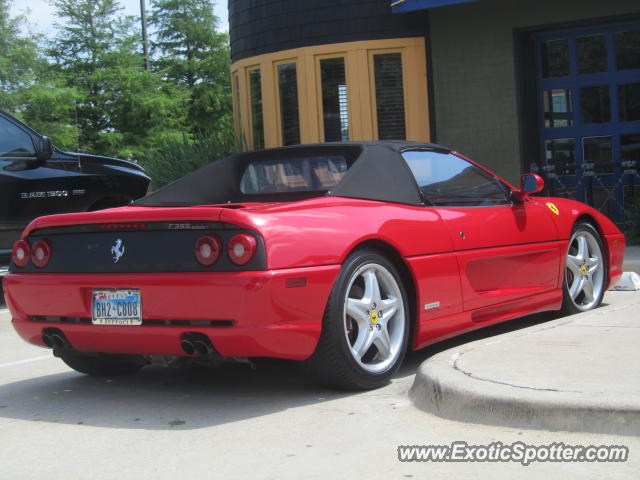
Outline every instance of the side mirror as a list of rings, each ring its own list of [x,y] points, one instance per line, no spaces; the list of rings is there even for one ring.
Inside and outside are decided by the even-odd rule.
[[[520,181],[520,190],[525,193],[530,194],[538,193],[544,189],[544,181],[539,175],[530,173],[531,174],[522,174]]]
[[[40,160],[46,160],[50,158],[53,154],[53,145],[50,137],[46,136],[42,136],[40,140],[40,144],[38,148],[36,153],[36,157]]]
[[[520,182],[520,190],[514,190],[512,196],[515,202],[524,202],[530,194],[538,193],[544,189],[544,181],[539,175],[530,173],[521,175]]]

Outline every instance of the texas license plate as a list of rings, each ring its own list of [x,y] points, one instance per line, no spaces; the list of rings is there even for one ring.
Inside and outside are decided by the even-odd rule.
[[[142,325],[141,304],[141,295],[139,290],[133,289],[117,289],[115,290],[93,290],[92,295],[92,323],[99,325]]]

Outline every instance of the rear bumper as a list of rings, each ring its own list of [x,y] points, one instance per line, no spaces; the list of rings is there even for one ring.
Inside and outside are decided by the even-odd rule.
[[[151,355],[185,355],[180,346],[180,336],[187,332],[199,332],[207,335],[218,352],[228,357],[252,357],[261,356],[300,360],[307,358],[314,350],[320,334],[325,305],[340,267],[336,265],[260,272],[220,273],[106,274],[7,274],[4,279],[6,301],[12,316],[13,326],[22,338],[35,345],[44,346],[41,337],[45,328],[60,328],[75,349],[83,351]],[[151,325],[131,326],[104,326],[90,324],[92,289],[136,288],[141,290],[143,321],[152,320]],[[82,323],[53,321],[44,317],[53,317],[65,319],[84,319]],[[197,325],[214,321],[231,326]],[[286,279],[302,279],[293,282]]]

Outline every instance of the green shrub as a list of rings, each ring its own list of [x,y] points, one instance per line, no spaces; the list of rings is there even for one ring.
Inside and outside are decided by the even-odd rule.
[[[167,139],[161,142],[158,146],[147,153],[142,157],[140,162],[152,179],[151,190],[155,190],[171,182],[176,180],[197,169],[214,161],[228,156],[238,151],[233,132],[221,132],[217,135],[209,137],[199,137],[192,139],[185,135],[182,139]]]

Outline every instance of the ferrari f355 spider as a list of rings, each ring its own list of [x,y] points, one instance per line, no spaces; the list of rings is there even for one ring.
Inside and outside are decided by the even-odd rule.
[[[6,299],[16,331],[28,342],[50,349],[73,369],[96,376],[132,373],[159,356],[206,363],[218,359],[269,357],[297,360],[322,383],[343,388],[368,389],[387,383],[408,351],[484,326],[541,311],[560,310],[570,313],[593,309],[601,303],[605,289],[619,278],[626,239],[608,218],[585,204],[565,199],[531,196],[543,189],[543,179],[533,174],[523,175],[518,189],[459,154],[438,145],[387,141],[383,142],[305,145],[238,154],[215,162],[126,207],[94,212],[48,216],[33,220],[13,247],[10,272],[5,278]]]

